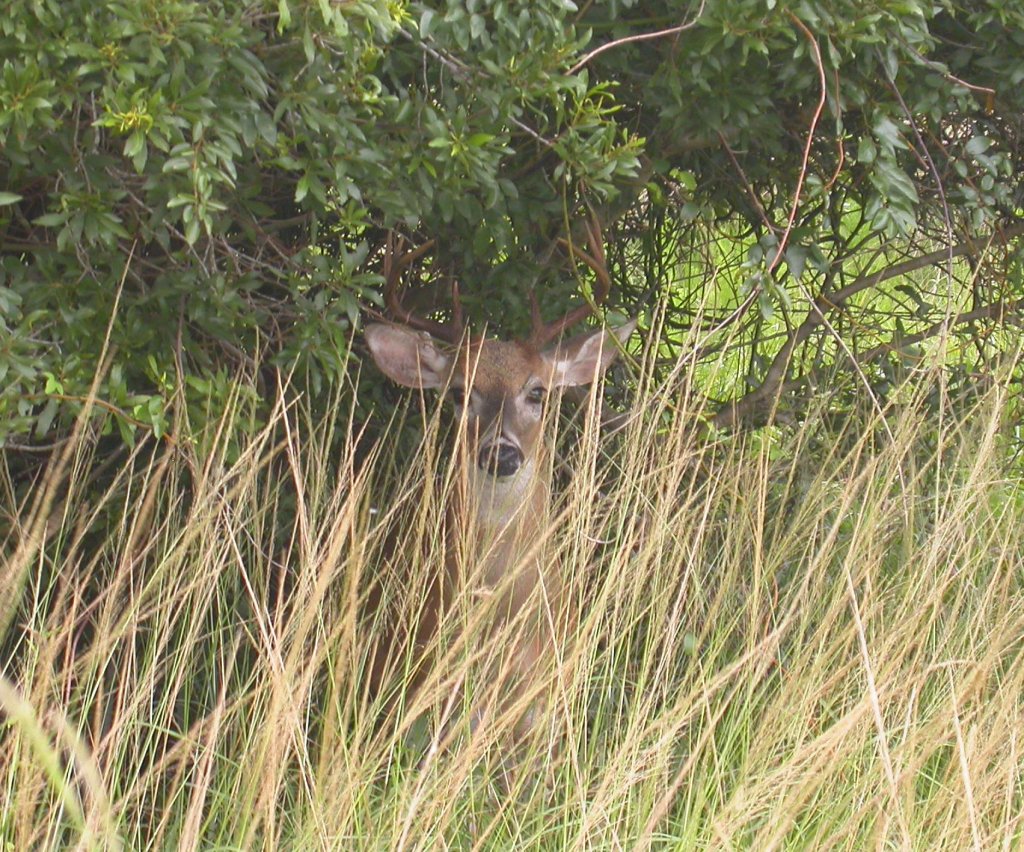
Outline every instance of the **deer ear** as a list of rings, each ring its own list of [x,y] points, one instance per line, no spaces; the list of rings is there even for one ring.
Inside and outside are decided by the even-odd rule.
[[[620,346],[624,345],[636,327],[635,319],[613,330],[601,330],[574,337],[545,351],[542,355],[551,368],[551,387],[567,387],[591,383],[610,365],[617,355]]]
[[[440,349],[436,340],[425,332],[419,332],[405,326],[380,323],[374,323],[365,328],[364,335],[375,363],[392,380],[404,386],[418,388],[435,388],[443,385],[448,381],[452,358]]]

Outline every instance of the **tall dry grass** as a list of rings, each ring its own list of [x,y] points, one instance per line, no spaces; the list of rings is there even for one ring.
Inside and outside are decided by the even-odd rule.
[[[14,521],[2,571],[24,581],[4,604],[9,628],[0,687],[0,786],[4,802],[0,838],[4,849],[661,848],[1012,849],[1024,839],[1024,496],[1006,445],[1007,385],[998,385],[966,412],[929,416],[924,403],[930,381],[905,389],[899,406],[824,440],[817,419],[794,431],[698,441],[679,382],[654,388],[642,372],[637,417],[611,442],[585,416],[561,461],[573,470],[544,543],[569,580],[576,613],[573,634],[541,675],[547,711],[513,766],[501,758],[510,720],[498,718],[471,736],[460,720],[489,647],[462,643],[454,630],[435,676],[416,695],[402,696],[403,661],[397,661],[387,702],[364,688],[369,642],[359,598],[383,572],[392,604],[416,607],[415,590],[441,554],[440,521],[452,473],[434,414],[424,417],[425,449],[403,463],[385,440],[367,454],[345,418],[319,424],[284,403],[234,458],[226,442],[241,406],[198,448],[186,445],[136,453],[98,480],[89,477],[101,461],[80,441],[35,516],[7,482],[4,512]],[[391,573],[403,558],[414,579],[399,586]]]

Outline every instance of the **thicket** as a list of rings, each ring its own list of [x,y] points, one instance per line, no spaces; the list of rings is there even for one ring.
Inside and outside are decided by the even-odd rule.
[[[0,795],[0,847],[297,848],[626,845],[989,848],[1021,841],[1022,558],[1020,321],[1024,298],[1024,9],[1018,0],[793,0],[446,2],[36,0],[4,4],[0,13]],[[585,411],[556,442],[559,522],[543,532],[580,603],[580,631],[559,662],[550,720],[532,744],[543,754],[557,728],[558,756],[503,798],[488,785],[503,724],[438,750],[409,715],[390,718],[366,691],[358,596],[403,528],[411,560],[425,572],[437,565],[447,456],[432,452],[440,421],[418,409],[393,431],[427,432],[424,446],[368,441],[362,425],[398,393],[363,363],[360,323],[383,314],[382,272],[388,239],[434,246],[408,273],[416,310],[445,319],[452,278],[473,326],[507,336],[527,329],[532,291],[549,319],[592,294],[593,272],[564,250],[591,220],[602,223],[613,290],[603,320],[638,314],[642,327],[609,383],[633,409],[608,441]],[[415,586],[396,605],[418,608]]]
[[[351,382],[360,313],[380,307],[382,247],[390,229],[437,248],[413,275],[421,285],[457,278],[470,317],[505,335],[525,328],[531,288],[553,314],[587,291],[587,270],[569,264],[557,242],[593,212],[604,223],[617,310],[642,314],[662,295],[672,303],[662,341],[666,372],[679,356],[728,366],[716,382],[693,387],[716,426],[759,425],[780,414],[797,421],[816,394],[829,393],[839,417],[882,404],[903,373],[938,357],[965,392],[984,382],[1013,339],[1000,331],[1020,316],[1022,289],[1019,250],[1024,98],[1024,11],[1015,0],[880,0],[867,6],[853,0],[709,0],[705,2],[350,2],[39,2],[7,5],[0,26],[0,440],[7,449],[44,451],[60,444],[97,380],[92,429],[134,441],[141,435],[186,442],[253,377],[258,396],[274,397],[275,369],[300,376],[314,392]],[[426,286],[419,307],[444,313],[446,286]],[[367,405],[382,391],[364,375],[358,392]],[[688,329],[705,330],[694,351],[679,351]]]

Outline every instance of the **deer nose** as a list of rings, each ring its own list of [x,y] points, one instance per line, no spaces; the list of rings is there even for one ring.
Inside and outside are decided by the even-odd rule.
[[[503,441],[485,444],[480,450],[477,461],[478,467],[496,477],[507,477],[516,473],[523,464],[524,458],[522,451],[516,445]]]

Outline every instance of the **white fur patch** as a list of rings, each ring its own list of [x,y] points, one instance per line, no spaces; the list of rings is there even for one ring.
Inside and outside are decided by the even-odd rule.
[[[493,534],[499,533],[511,522],[515,520],[517,512],[527,501],[530,491],[535,486],[536,468],[536,458],[528,457],[518,471],[512,476],[501,478],[494,477],[474,465],[469,472],[471,500],[477,525]]]

